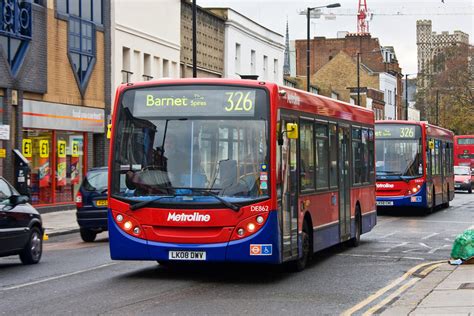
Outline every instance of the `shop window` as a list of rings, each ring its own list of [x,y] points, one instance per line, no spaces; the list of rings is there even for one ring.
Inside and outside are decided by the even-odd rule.
[[[82,133],[62,132],[56,132],[56,181],[55,192],[56,202],[73,202],[80,185],[81,180],[84,176],[83,172],[84,138]]]
[[[31,26],[31,19],[32,15],[31,8],[31,2],[20,0],[5,0],[0,2],[0,46],[14,76],[16,75],[22,64],[32,35]]]
[[[47,131],[43,130],[28,129],[24,131],[23,135],[22,150],[23,155],[30,161],[31,171],[31,198],[32,204],[37,205],[69,202],[73,203],[81,181],[84,175],[84,159],[85,155],[84,138],[84,133]]]
[[[51,168],[52,164],[52,138],[53,134],[51,131],[35,130],[27,130],[23,136],[23,154],[31,163],[31,200],[33,204],[49,204],[53,203],[52,180],[53,173]]]
[[[4,105],[3,100],[4,100],[2,96],[0,96],[0,124],[3,124],[4,116]],[[0,176],[3,176],[3,171],[4,161],[5,159],[0,157]],[[5,147],[5,141],[1,140],[0,141],[0,149],[6,150]]]
[[[81,88],[81,91],[84,92],[92,70],[92,65],[95,60],[95,27],[93,23],[76,18],[71,17],[69,20],[69,34],[68,49],[70,58],[75,74],[77,80]]]

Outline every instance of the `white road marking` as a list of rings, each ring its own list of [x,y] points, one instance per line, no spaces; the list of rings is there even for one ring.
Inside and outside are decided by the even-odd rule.
[[[378,255],[360,254],[336,254],[341,256],[360,257],[381,258],[386,259],[393,259],[400,260],[398,259],[415,260],[422,260],[420,261],[426,260],[425,258],[417,257],[400,257],[396,256]]]
[[[83,273],[88,272],[106,267],[117,264],[117,262],[111,262],[113,263],[109,263],[94,267],[69,273],[48,278],[31,282],[13,286],[4,288],[0,288],[0,290],[5,291],[22,288],[51,281],[71,276]]]
[[[439,235],[439,233],[434,233],[430,234],[420,239],[424,240],[428,239],[437,235]]]
[[[408,242],[403,242],[398,244],[397,244],[384,250],[382,250],[379,252],[386,253],[387,253],[391,251],[396,248],[401,247],[402,247],[408,244]]]
[[[392,236],[396,233],[394,232],[387,234],[379,238],[380,239],[384,239],[388,237]]]

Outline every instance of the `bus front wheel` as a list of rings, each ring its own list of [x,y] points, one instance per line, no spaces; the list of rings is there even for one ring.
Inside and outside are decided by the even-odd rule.
[[[290,262],[290,269],[295,272],[298,272],[304,270],[310,260],[312,252],[311,245],[311,239],[309,226],[307,221],[305,221],[303,225],[302,238],[302,257],[294,261]]]

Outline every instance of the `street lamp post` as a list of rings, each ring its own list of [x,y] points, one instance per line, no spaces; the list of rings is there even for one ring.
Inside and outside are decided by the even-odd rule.
[[[307,18],[307,54],[306,59],[307,57],[307,63],[306,68],[307,68],[306,72],[307,80],[307,90],[309,93],[310,89],[310,14],[312,10],[323,8],[336,8],[342,6],[338,3],[334,3],[329,5],[316,7],[308,7],[306,12]]]
[[[357,52],[357,105],[360,106],[360,52]]]
[[[197,11],[196,0],[193,0],[192,5],[192,31],[193,35],[192,39],[193,61],[193,78],[197,78],[197,20]]]
[[[405,120],[408,120],[408,74],[405,74]]]

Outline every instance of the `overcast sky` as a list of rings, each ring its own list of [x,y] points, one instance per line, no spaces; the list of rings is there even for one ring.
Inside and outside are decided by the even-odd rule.
[[[373,14],[373,19],[368,23],[372,37],[377,37],[382,45],[395,47],[397,57],[404,73],[417,73],[416,21],[420,19],[431,19],[434,32],[449,31],[460,30],[468,34],[471,45],[474,41],[474,15],[474,0],[443,0],[413,0],[366,0],[369,9]],[[306,39],[306,17],[297,13],[309,7],[321,6],[336,2],[340,3],[342,7],[335,9],[324,9],[326,13],[345,14],[337,15],[335,20],[328,20],[323,17],[319,19],[312,19],[311,30],[311,37],[318,36],[337,37],[337,31],[357,32],[357,20],[355,15],[357,11],[358,0],[317,0],[313,1],[265,0],[197,0],[198,5],[204,7],[214,6],[219,7],[230,7],[258,23],[283,35],[285,34],[286,22],[288,17],[290,39]]]

